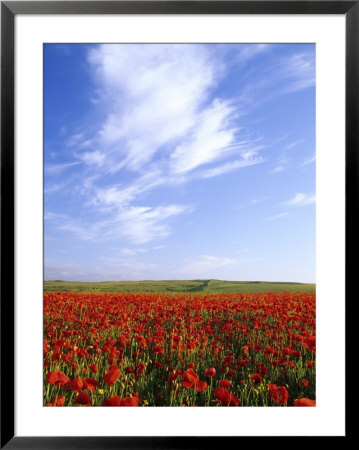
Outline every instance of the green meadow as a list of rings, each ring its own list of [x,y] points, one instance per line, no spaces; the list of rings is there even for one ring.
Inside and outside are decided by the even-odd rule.
[[[156,293],[183,292],[210,293],[233,292],[273,292],[277,291],[302,292],[315,292],[315,284],[298,283],[294,282],[236,281],[224,281],[213,279],[205,280],[199,279],[197,280],[176,280],[154,281],[147,280],[141,281],[119,281],[97,282],[73,282],[57,280],[49,281],[44,281],[44,291],[88,292],[152,292]]]

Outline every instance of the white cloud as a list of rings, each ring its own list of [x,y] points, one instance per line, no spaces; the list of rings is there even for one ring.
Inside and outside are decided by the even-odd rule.
[[[146,193],[161,186],[172,186],[187,182],[195,178],[208,178],[262,162],[258,152],[264,146],[247,139],[238,140],[237,107],[223,99],[210,100],[218,82],[225,73],[225,65],[208,46],[185,44],[128,45],[98,45],[89,52],[88,61],[97,82],[96,97],[104,114],[91,139],[83,133],[74,134],[67,142],[76,147],[75,156],[91,171],[91,166],[96,172],[96,177],[84,177],[81,191],[87,198],[86,205],[108,214],[107,224],[100,226],[104,240],[111,235],[110,227],[117,229],[117,224],[121,224],[119,234],[134,243],[143,243],[170,234],[170,229],[166,221],[173,216],[187,212],[192,208],[167,205],[152,208],[146,200]],[[264,50],[264,45],[243,47],[243,61]],[[67,230],[72,230],[80,237],[82,224],[66,224]],[[104,182],[109,176],[113,180],[119,171],[126,174],[120,181]],[[88,230],[83,236],[97,235],[99,230]],[[209,166],[201,171],[202,166]]]
[[[244,45],[240,46],[237,58],[236,57],[236,62],[243,63],[249,60],[266,51],[270,50],[271,46],[271,44],[247,44],[249,45]]]
[[[277,157],[276,166],[273,170],[272,168],[272,174],[280,173],[286,170],[287,170],[288,167],[290,163],[290,161],[284,152]]]
[[[246,159],[236,161],[232,161],[223,165],[213,168],[203,172],[202,175],[203,178],[208,178],[224,174],[225,173],[253,165],[257,165],[265,161],[262,157],[258,157],[252,159],[244,160]]]
[[[48,175],[55,175],[59,174],[68,169],[78,165],[80,163],[78,162],[69,162],[71,163],[51,164],[46,164],[45,169],[45,174]]]
[[[166,219],[184,212],[189,209],[185,207],[177,205],[169,205],[171,206],[153,208],[147,207],[131,207],[126,210],[119,213],[118,219],[121,225],[120,229],[122,234],[130,241],[137,244],[141,244],[149,242],[157,238],[162,238],[168,236],[170,233],[169,225],[165,223]]]
[[[166,248],[166,245],[156,245],[158,246],[154,246],[153,249],[156,250],[160,250]]]
[[[148,249],[142,248],[123,248],[125,249],[121,249],[121,253],[127,256],[134,256],[138,254],[147,252]]]
[[[87,226],[86,219],[70,220],[61,226],[61,230],[71,232],[81,239],[92,240],[113,239],[117,236],[135,244],[140,244],[168,236],[171,232],[169,221],[172,217],[192,211],[190,206],[166,205],[153,206],[148,198],[148,193],[158,187],[166,188],[185,183],[197,178],[210,178],[264,162],[259,153],[265,145],[242,134],[238,126],[238,103],[222,98],[213,98],[218,84],[226,75],[227,65],[232,63],[212,46],[185,44],[106,44],[93,47],[88,54],[88,63],[96,84],[93,95],[96,100],[97,122],[78,129],[67,140],[67,146],[73,148],[73,154],[83,169],[77,180],[77,193],[84,196],[84,205],[91,215],[101,214],[101,221],[93,221]],[[238,63],[243,62],[266,50],[266,45],[238,46]]]
[[[315,86],[316,79],[315,70],[315,55],[314,51],[309,50],[306,52],[298,53],[287,57],[278,59],[270,66],[266,66],[260,73],[260,77],[253,76],[250,82],[243,88],[240,99],[243,105],[243,112],[250,106],[258,106],[258,104],[271,100],[276,97],[281,95],[293,93]]]
[[[282,172],[286,169],[285,168],[284,166],[279,166],[275,167],[272,171],[273,174]]]
[[[268,221],[275,220],[289,215],[289,212],[285,212],[269,217],[268,217],[263,220]]]
[[[140,173],[156,160],[156,170],[160,170],[166,180],[170,174],[184,175],[202,165],[215,162],[226,157],[245,158],[244,151],[238,141],[238,130],[234,123],[238,113],[233,105],[222,99],[217,99],[208,104],[212,92],[225,70],[224,64],[205,46],[187,44],[183,45],[166,44],[146,45],[101,45],[91,51],[88,58],[91,66],[95,72],[102,96],[102,102],[107,105],[108,112],[97,135],[93,140],[97,153],[101,147],[101,154],[96,154],[93,163],[106,161],[105,167],[111,174],[125,168]],[[247,52],[263,51],[262,47],[248,47]],[[257,153],[259,147],[252,149],[247,143],[247,150]]]
[[[289,150],[297,146],[305,141],[305,139],[302,139],[295,141],[287,145],[286,145],[285,149],[288,150]]]
[[[77,155],[85,164],[92,165],[97,165],[101,166],[104,162],[105,158],[105,154],[104,153],[97,150],[95,151],[85,152],[81,154]]]
[[[172,169],[174,173],[186,173],[196,168],[201,165],[210,163],[224,156],[228,152],[233,151],[233,147],[229,146],[233,143],[235,136],[235,129],[231,129],[228,122],[230,116],[234,113],[234,109],[226,102],[215,100],[212,105],[203,112],[198,118],[198,125],[192,129],[189,137],[177,147],[171,156],[172,160]]]
[[[283,92],[295,92],[315,85],[315,54],[314,53],[301,53],[294,55],[287,60],[282,60],[279,67],[280,78],[286,82],[283,87]]]
[[[137,178],[130,184],[124,186],[113,185],[106,188],[96,188],[94,194],[89,203],[96,205],[111,205],[119,207],[128,205],[139,196],[156,187],[168,183],[177,183],[182,182],[180,178],[172,181],[168,179],[157,169],[154,169]]]
[[[58,228],[61,230],[73,233],[74,234],[81,240],[90,241],[96,241],[98,236],[94,226],[87,227],[76,224],[70,221],[66,223],[64,223]]]
[[[66,215],[57,213],[54,213],[50,211],[47,211],[44,215],[44,220],[46,221],[59,220],[66,219],[67,217]]]
[[[64,188],[67,184],[68,183],[62,183],[60,184],[50,184],[50,186],[49,187],[45,187],[44,192],[45,195],[48,195],[53,194],[59,191]],[[46,182],[45,184],[47,184]]]
[[[208,91],[215,81],[218,68],[213,64],[205,47],[201,46],[172,45],[102,45],[91,51],[89,61],[95,69],[102,89],[103,99],[111,99],[111,108],[98,137],[102,147],[119,163],[117,167],[112,165],[113,170],[125,166],[135,171],[139,170],[150,161],[154,154],[160,150],[162,146],[186,134],[197,122],[197,115],[208,95]]]
[[[304,206],[314,204],[316,200],[316,198],[315,194],[311,194],[309,195],[302,193],[297,193],[293,198],[289,200],[282,203],[282,205],[289,206],[295,206],[293,207],[300,206]]]
[[[84,135],[84,133],[78,133],[74,134],[67,139],[66,144],[68,147],[72,147],[80,145],[83,141]]]
[[[145,278],[151,278],[153,279],[156,273],[161,273],[157,265],[150,263],[140,263],[133,261],[114,260],[110,258],[104,258],[103,264],[100,267],[96,266],[86,266],[75,264],[51,265],[49,264],[45,265],[45,280],[51,280],[60,279],[70,281],[118,281],[137,280]]]
[[[299,165],[302,167],[307,166],[315,162],[316,160],[316,155],[314,154],[313,156],[306,159]]]
[[[174,216],[191,211],[191,207],[178,205],[169,205],[154,208],[148,207],[144,207],[130,206],[118,209],[116,215],[110,214],[108,218],[104,218],[100,221],[94,222],[87,226],[68,220],[59,227],[60,230],[67,231],[75,234],[81,240],[91,241],[95,242],[116,240],[120,238],[137,245],[147,243],[155,239],[167,237],[170,233],[170,227],[167,220]]]
[[[93,204],[97,204],[123,206],[129,204],[131,200],[133,200],[138,192],[138,188],[135,185],[126,187],[125,189],[119,189],[118,187],[114,186],[104,189],[99,189],[97,190],[95,198],[91,199]]]
[[[178,268],[178,273],[189,273],[193,274],[193,277],[202,276],[211,277],[211,274],[214,274],[217,269],[230,265],[236,264],[238,262],[234,259],[229,257],[223,257],[207,255],[202,255],[196,258],[191,258],[187,259],[183,265]]]

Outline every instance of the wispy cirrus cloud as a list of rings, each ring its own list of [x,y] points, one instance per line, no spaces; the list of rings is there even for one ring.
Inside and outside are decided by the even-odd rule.
[[[316,200],[316,198],[315,194],[309,194],[309,195],[302,193],[296,193],[294,197],[287,201],[283,202],[282,203],[283,206],[290,206],[294,207],[301,206],[305,206],[315,204]]]
[[[274,174],[283,172],[285,170],[285,166],[283,165],[279,165],[272,169],[272,173]]]
[[[120,213],[118,219],[120,226],[120,232],[131,242],[138,244],[142,244],[147,243],[159,237],[162,238],[168,236],[170,233],[170,229],[166,222],[169,218],[189,211],[188,207],[177,205],[171,205],[167,206],[154,208],[148,207],[131,207]]]
[[[308,192],[314,192],[310,152],[315,146],[313,133],[309,129],[314,89],[303,95],[284,96],[315,86],[314,45],[222,44],[146,44],[96,45],[72,46],[68,56],[61,52],[45,51],[47,109],[45,153],[45,233],[47,237],[45,249],[48,278],[85,279],[126,279],[191,278],[195,277],[233,279],[257,273],[264,239],[275,243],[288,221],[279,218],[296,214],[296,220],[305,220],[313,214],[310,208],[293,209],[314,202],[310,194],[294,194],[293,186],[305,186]],[[252,258],[244,258],[231,243],[238,236],[242,245],[251,248]],[[60,62],[70,69],[60,78],[55,74]],[[304,149],[301,138],[307,142],[306,154],[300,156],[297,148]],[[291,167],[297,169],[283,176],[278,173]],[[277,221],[264,227],[260,219]],[[263,273],[273,265],[262,263]],[[248,207],[236,212],[235,204]],[[280,175],[270,177],[271,171]],[[298,122],[302,125],[298,136]]]
[[[98,166],[105,161],[104,168],[112,173],[125,169],[135,172],[141,172],[156,160],[156,169],[161,171],[164,177],[169,174],[186,174],[201,166],[234,157],[238,160],[245,150],[239,145],[237,122],[238,107],[222,97],[211,100],[213,91],[225,73],[225,65],[222,60],[213,57],[214,53],[205,46],[172,45],[105,45],[96,47],[89,53],[89,62],[95,73],[103,103],[109,102],[109,110],[98,133],[92,138],[93,151],[88,151],[77,156]],[[257,46],[251,46],[249,53],[255,52]],[[258,46],[262,51],[267,47]]]
[[[73,162],[58,164],[47,164],[45,168],[45,174],[48,175],[57,175],[63,172],[68,169],[78,165],[80,164],[77,160]]]
[[[316,160],[316,156],[315,154],[310,157],[305,159],[300,165],[302,167],[308,166],[309,165],[315,162]]]
[[[191,212],[191,207],[178,205],[168,205],[157,207],[142,207],[130,206],[118,209],[115,215],[111,210],[107,216],[103,216],[100,220],[85,225],[78,221],[68,217],[63,216],[59,228],[62,231],[74,233],[80,240],[96,242],[115,240],[121,237],[134,244],[139,245],[147,243],[155,239],[167,237],[170,233],[170,227],[167,221],[171,218],[180,214]]]
[[[89,62],[96,75],[103,101],[110,101],[111,107],[95,140],[106,154],[112,172],[125,167],[134,171],[139,171],[150,162],[154,155],[163,150],[163,146],[184,136],[198,123],[198,113],[203,109],[203,104],[208,98],[210,88],[214,85],[220,69],[214,65],[207,50],[203,47],[187,45],[102,45],[92,50],[89,55]]]
[[[82,195],[84,206],[102,214],[101,220],[88,224],[80,219],[62,224],[62,229],[86,240],[110,239],[117,236],[139,245],[171,234],[170,218],[193,211],[193,206],[172,204],[152,205],[148,194],[155,189],[169,188],[198,179],[208,179],[263,163],[266,159],[260,154],[266,144],[243,132],[239,126],[243,103],[237,98],[228,98],[216,90],[232,64],[244,64],[258,54],[270,51],[271,45],[255,44],[238,47],[235,59],[222,58],[218,50],[221,46],[163,44],[149,45],[137,44],[107,45],[94,46],[89,50],[87,62],[96,87],[92,95],[96,98],[95,106],[100,112],[93,127],[79,127],[66,141],[66,146],[72,149],[75,162],[49,166],[46,174],[57,174],[78,164],[82,169],[77,180],[76,191]],[[266,77],[254,78],[255,89],[250,85],[251,95],[266,93],[278,94],[304,88],[313,85],[313,62],[309,53],[293,55],[285,59],[278,59],[266,69]],[[286,169],[286,162],[280,159],[272,173],[276,173]],[[51,191],[56,193],[60,183]],[[246,87],[241,88],[245,98]]]
[[[124,249],[120,249],[120,253],[127,256],[135,256],[142,253],[145,253],[149,250],[145,248],[122,248]]]
[[[277,66],[279,74],[278,79],[283,82],[282,93],[292,92],[296,92],[315,85],[315,51],[310,53],[299,53],[292,56],[287,60],[282,59]]]
[[[289,215],[289,212],[285,211],[287,212],[284,212],[277,214],[273,216],[268,217],[263,220],[267,221],[270,221],[278,219],[285,217]]]
[[[78,190],[85,198],[85,205],[108,215],[108,226],[121,223],[121,235],[131,242],[141,243],[167,236],[171,229],[165,222],[173,216],[187,212],[194,207],[170,204],[153,207],[147,202],[149,192],[155,189],[169,187],[189,182],[195,179],[210,178],[264,162],[259,153],[265,145],[242,134],[238,128],[238,106],[232,101],[214,94],[218,84],[226,74],[226,65],[215,49],[202,45],[125,45],[98,45],[88,52],[88,63],[96,85],[96,105],[104,112],[91,134],[82,131],[75,133],[67,139],[67,146],[72,147],[77,163],[82,165],[85,175]],[[265,45],[252,45],[241,49],[243,62],[268,49]],[[67,224],[62,228],[81,236],[83,224]],[[92,223],[83,236],[87,239],[97,239],[97,230]],[[102,237],[107,238],[111,233],[103,230]]]
[[[177,269],[178,273],[191,273],[195,276],[203,276],[210,277],[219,269],[229,265],[233,265],[238,262],[234,259],[229,257],[221,256],[205,255],[201,255],[196,258],[189,258]]]
[[[299,145],[305,141],[305,139],[299,139],[299,140],[292,142],[289,144],[285,146],[285,150],[290,150],[295,147]]]
[[[242,168],[250,166],[259,164],[265,161],[263,157],[255,157],[253,158],[244,159],[236,161],[232,161],[227,163],[202,172],[201,176],[204,178],[209,178],[217,176]]]
[[[315,68],[315,49],[310,50],[312,51],[294,53],[288,57],[283,57],[275,59],[272,64],[263,68],[263,72],[259,73],[253,73],[252,79],[243,89],[240,98],[241,102],[247,107],[266,102],[276,97],[283,95],[297,92],[315,86],[316,79]]]
[[[158,274],[160,268],[157,264],[149,263],[141,263],[133,261],[116,260],[111,258],[103,258],[102,265],[95,265],[90,267],[82,264],[61,264],[56,265],[49,263],[45,267],[45,280],[63,279],[69,281],[106,281],[117,280],[121,281],[128,280],[136,280],[146,278],[154,279],[154,275]]]

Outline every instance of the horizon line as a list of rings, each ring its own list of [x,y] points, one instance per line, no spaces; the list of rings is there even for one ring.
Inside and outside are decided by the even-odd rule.
[[[149,282],[157,282],[180,281],[218,281],[236,283],[267,283],[290,284],[316,284],[316,282],[290,281],[279,281],[257,280],[226,280],[214,278],[196,278],[192,279],[152,279],[130,280],[103,280],[91,281],[92,280],[85,281],[75,280],[53,279],[45,280],[42,282],[55,282],[78,283],[124,283]]]

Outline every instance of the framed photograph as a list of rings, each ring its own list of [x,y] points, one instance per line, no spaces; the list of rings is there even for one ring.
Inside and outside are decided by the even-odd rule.
[[[1,4],[1,448],[198,448],[227,439],[250,437],[348,437],[346,418],[346,298],[354,293],[354,254],[357,247],[359,63],[359,10],[358,1],[232,1],[8,2]]]

